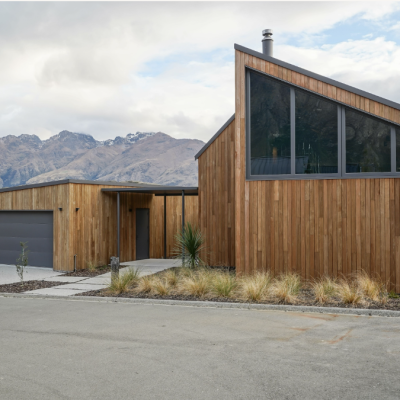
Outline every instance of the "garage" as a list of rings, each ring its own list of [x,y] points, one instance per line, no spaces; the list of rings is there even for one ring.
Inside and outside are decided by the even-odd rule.
[[[53,211],[0,211],[0,264],[15,264],[21,252],[20,242],[26,242],[29,251],[28,258],[28,262],[30,266],[53,268]]]

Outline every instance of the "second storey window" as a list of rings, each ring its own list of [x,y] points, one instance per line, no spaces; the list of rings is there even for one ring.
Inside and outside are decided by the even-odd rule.
[[[301,179],[307,176],[317,178],[361,177],[387,175],[392,176],[400,172],[400,129],[384,120],[346,106],[324,97],[249,68],[246,74],[246,173],[247,179]]]

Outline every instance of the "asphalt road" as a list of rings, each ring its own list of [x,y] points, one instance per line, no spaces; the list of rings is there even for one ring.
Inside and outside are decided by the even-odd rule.
[[[225,309],[107,303],[83,301],[5,298],[0,298],[0,399],[41,399],[319,399],[400,399],[400,318],[394,318]]]

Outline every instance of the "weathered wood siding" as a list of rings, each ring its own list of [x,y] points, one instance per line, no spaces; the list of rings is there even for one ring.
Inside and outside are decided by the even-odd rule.
[[[37,188],[33,188],[0,193],[0,210],[53,210],[53,266],[55,270],[66,270],[65,266],[70,264],[71,257],[70,228],[70,209],[69,184],[63,184],[61,185],[49,186]],[[58,208],[63,208],[60,212]]]
[[[245,66],[251,67],[344,103],[400,124],[400,111],[376,102],[238,51],[236,51],[235,64],[235,88],[236,92],[235,119],[235,262],[238,273],[269,269],[276,273],[287,271],[297,271],[305,278],[311,278],[326,274],[337,276],[363,269],[372,274],[377,274],[385,281],[391,281],[391,287],[400,292],[400,180],[395,178],[319,180],[281,181],[245,181]]]
[[[235,185],[234,176],[234,145],[235,121],[232,121],[228,126],[198,159],[199,201],[199,218],[200,228],[206,238],[206,248],[201,257],[209,260],[210,264],[232,266],[235,264],[235,251],[234,242],[235,238],[234,227],[234,189]]]
[[[116,255],[117,249],[117,193],[101,192],[101,188],[112,188],[116,186],[110,186],[83,184],[69,184],[72,186],[71,193],[71,209],[70,214],[74,215],[72,228],[70,232],[71,241],[74,245],[73,254],[77,254],[77,269],[87,268],[88,263],[99,265],[107,264],[111,256]],[[149,194],[120,193],[120,220],[121,224],[120,237],[120,262],[136,260],[136,208],[150,208],[150,239],[149,248],[150,258],[164,258],[164,197]],[[182,204],[180,196],[174,197],[167,196],[167,257],[173,256],[174,236],[181,230]],[[197,196],[185,196],[185,220],[198,225],[198,203]]]

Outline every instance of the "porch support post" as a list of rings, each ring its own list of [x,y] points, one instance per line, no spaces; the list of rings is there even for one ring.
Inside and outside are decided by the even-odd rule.
[[[117,256],[119,260],[120,258],[120,192],[117,192]]]
[[[185,197],[184,190],[182,190],[182,235],[184,234],[185,224]],[[183,247],[182,249],[182,259],[184,265],[185,263],[185,252]]]
[[[164,194],[164,259],[168,258],[167,257],[167,244],[166,235],[167,231],[166,214],[167,216],[166,209],[166,194]]]

